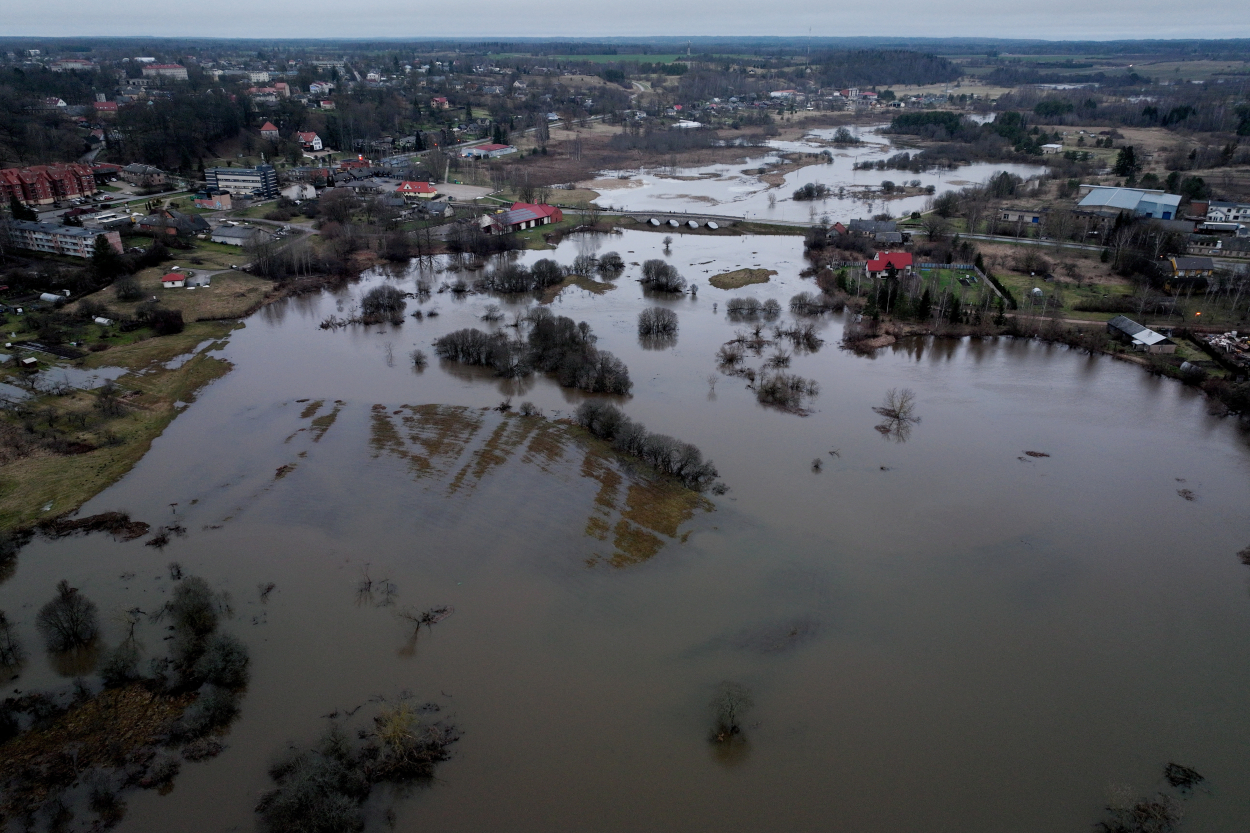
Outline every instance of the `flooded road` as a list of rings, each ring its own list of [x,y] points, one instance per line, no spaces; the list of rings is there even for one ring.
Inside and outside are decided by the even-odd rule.
[[[827,145],[836,129],[816,129],[803,141],[769,141],[773,153],[736,164],[720,164],[681,169],[613,171],[605,173],[606,181],[618,186],[602,192],[595,202],[607,209],[634,212],[684,212],[736,216],[755,221],[814,222],[826,215],[831,223],[866,217],[885,211],[898,216],[925,209],[929,195],[918,194],[883,199],[881,183],[888,180],[900,186],[912,183],[919,187],[933,186],[937,194],[981,183],[1004,170],[1026,179],[1046,172],[1045,166],[1003,163],[974,163],[949,170],[936,169],[919,173],[902,170],[856,170],[854,165],[880,160],[909,149],[896,147],[878,126],[857,130],[864,144],[840,147]],[[757,176],[761,165],[779,160],[778,153],[818,153],[827,149],[833,154],[832,162],[807,165],[789,173],[780,187],[771,188]],[[798,201],[792,197],[795,190],[807,183],[827,185],[833,194],[824,200]]]
[[[310,744],[335,713],[406,691],[437,704],[465,733],[433,784],[398,801],[396,830],[1067,831],[1090,828],[1115,789],[1152,794],[1169,760],[1196,768],[1212,788],[1186,802],[1186,831],[1229,831],[1250,825],[1250,593],[1236,552],[1250,543],[1250,453],[1234,422],[1210,417],[1199,394],[1124,363],[1037,343],[1005,340],[903,342],[868,359],[837,350],[841,319],[821,318],[822,349],[793,356],[790,371],[820,383],[812,415],[803,418],[758,405],[745,379],[717,374],[715,350],[746,325],[726,319],[726,299],[745,295],[782,302],[814,286],[801,278],[801,238],[675,237],[668,260],[700,285],[697,298],[644,298],[635,264],[603,295],[568,287],[551,309],[590,324],[604,348],[628,364],[635,388],[619,407],[649,428],[699,445],[731,490],[667,528],[582,445],[485,408],[530,400],[549,418],[571,413],[583,396],[541,376],[509,381],[434,358],[432,339],[478,321],[489,302],[515,313],[519,302],[439,293],[419,306],[440,316],[401,325],[318,329],[384,280],[411,291],[419,272],[374,273],[340,293],[292,298],[252,316],[223,350],[235,369],[205,390],[126,478],[90,502],[81,514],[118,509],[156,525],[177,518],[189,531],[162,551],[101,536],[31,543],[0,590],[0,602],[34,648],[33,614],[64,576],[99,604],[107,642],[122,637],[114,610],[159,606],[169,588],[168,561],[231,591],[235,617],[223,625],[251,647],[253,678],[220,758],[184,767],[171,795],[131,794],[123,831],[250,831],[268,767],[289,743]],[[721,756],[709,742],[709,699],[726,679],[752,692],[743,745]],[[631,264],[663,255],[660,234],[629,232],[522,254],[523,261],[616,250]],[[915,389],[921,421],[902,444],[873,430],[886,390]],[[677,343],[663,350],[639,343],[636,313],[654,302],[678,313]],[[652,557],[615,558],[614,539],[595,532],[628,521],[664,543]],[[778,270],[769,284],[723,292],[706,284],[711,274],[754,266]],[[414,640],[397,611],[451,605],[455,613]],[[34,650],[20,689],[67,682]],[[164,651],[161,629],[141,635],[150,656]],[[406,358],[416,348],[432,357],[422,372]],[[358,593],[364,576],[395,593]],[[257,585],[277,584],[264,604]]]

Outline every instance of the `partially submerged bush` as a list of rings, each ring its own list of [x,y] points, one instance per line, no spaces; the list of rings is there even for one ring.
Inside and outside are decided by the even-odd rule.
[[[636,457],[662,473],[675,477],[688,488],[701,491],[711,484],[719,474],[711,461],[704,461],[699,448],[666,435],[649,433],[641,423],[635,423],[612,404],[601,402],[585,402],[575,411],[574,422],[594,435],[610,442],[617,451]]]
[[[802,411],[805,399],[814,398],[819,392],[819,386],[815,381],[783,372],[778,372],[773,374],[761,373],[756,384],[756,398],[760,403],[796,412]]]
[[[335,726],[322,739],[316,748],[298,753],[290,759],[273,767],[269,773],[279,786],[262,797],[257,809],[270,833],[342,833],[362,830],[364,823],[361,806],[369,794],[371,786],[345,736]]]
[[[714,724],[711,740],[716,743],[725,743],[731,741],[736,736],[741,734],[741,722],[743,717],[754,705],[750,692],[739,684],[726,681],[721,684],[711,702]]]
[[[140,657],[140,653],[137,646],[133,640],[127,639],[110,652],[105,659],[99,672],[105,687],[118,687],[142,678],[138,668]]]
[[[227,689],[205,684],[194,702],[187,708],[179,722],[177,732],[180,736],[190,738],[199,738],[227,725],[237,716],[239,709],[237,695]]]
[[[231,690],[237,690],[247,685],[250,676],[249,667],[249,653],[245,645],[238,639],[228,634],[216,634],[207,641],[202,654],[195,664],[194,672],[196,677],[212,685]]]
[[[596,269],[600,275],[606,279],[609,279],[618,275],[627,267],[622,257],[616,251],[611,251],[606,253],[599,257]]]
[[[384,320],[400,319],[406,306],[406,300],[403,293],[395,287],[388,284],[376,287],[368,291],[361,301],[361,308],[362,318],[368,323],[374,323]]]
[[[678,317],[673,311],[660,307],[653,307],[640,312],[638,318],[638,333],[643,336],[676,335],[678,328]]]
[[[14,627],[2,610],[0,613],[0,666],[7,668],[12,668],[21,664],[25,657],[25,652]]]
[[[57,584],[57,596],[42,607],[36,618],[36,626],[51,651],[62,652],[87,645],[98,635],[98,621],[96,605],[69,585],[67,581],[63,580]]]
[[[684,292],[687,282],[673,266],[660,259],[651,259],[644,262],[642,266],[643,275],[641,282],[645,287],[654,291],[674,294]]]

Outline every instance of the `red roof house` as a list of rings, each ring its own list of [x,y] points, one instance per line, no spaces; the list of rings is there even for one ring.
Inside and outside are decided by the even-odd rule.
[[[279,132],[277,127],[267,120],[260,128],[260,134],[263,138],[275,140],[279,138]]]
[[[185,286],[185,275],[176,272],[172,272],[165,275],[162,279],[163,288],[180,288]]]
[[[877,252],[873,260],[866,262],[866,269],[869,274],[885,272],[888,268],[893,267],[900,272],[909,273],[913,267],[913,257],[911,253],[905,252]]]
[[[423,199],[431,199],[437,195],[437,189],[428,182],[412,181],[404,181],[396,189],[397,194],[408,199],[416,198]]]

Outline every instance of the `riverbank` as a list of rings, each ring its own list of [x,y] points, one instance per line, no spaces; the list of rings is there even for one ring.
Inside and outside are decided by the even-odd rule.
[[[131,470],[172,420],[195,400],[197,392],[229,371],[231,363],[210,354],[219,350],[237,324],[221,322],[191,323],[179,334],[143,340],[87,356],[77,364],[84,370],[125,369],[113,382],[92,390],[69,388],[67,392],[43,392],[10,405],[0,418],[0,455],[0,530],[23,530],[74,511]]]

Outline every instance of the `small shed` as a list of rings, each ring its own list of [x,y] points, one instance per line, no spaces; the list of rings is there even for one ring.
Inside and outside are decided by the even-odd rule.
[[[186,284],[186,276],[176,272],[172,272],[165,275],[162,279],[162,286],[167,289],[176,288],[183,288]]]
[[[32,357],[26,357],[21,359],[19,363],[23,369],[33,369],[37,368],[38,362],[36,358]]]
[[[1131,346],[1136,351],[1158,354],[1171,354],[1176,352],[1177,345],[1165,336],[1121,315],[1110,320],[1107,324],[1107,332],[1116,339]]]

